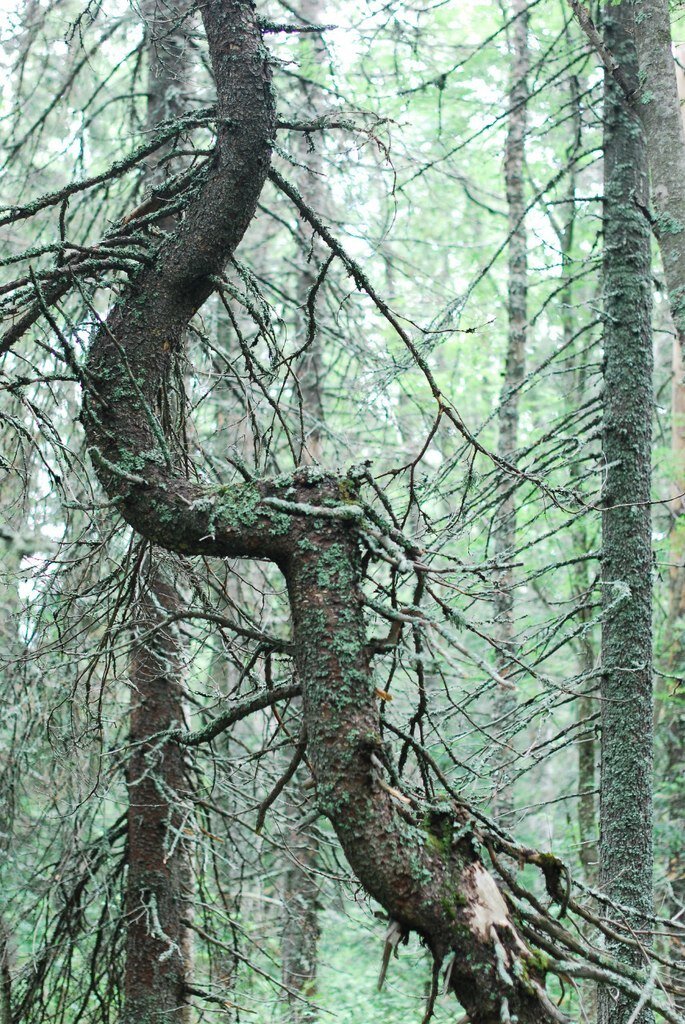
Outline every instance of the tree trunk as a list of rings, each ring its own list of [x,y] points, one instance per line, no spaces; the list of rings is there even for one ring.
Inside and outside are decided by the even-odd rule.
[[[149,737],[185,720],[182,672],[182,646],[176,626],[159,627],[181,605],[173,581],[163,567],[169,556],[153,550],[150,554],[134,628],[138,635],[130,667],[131,694],[130,725],[131,756],[128,767],[128,868],[126,902],[127,917],[124,1021],[128,1024],[173,1020],[185,1024],[191,1019],[185,987],[192,974],[192,933],[184,922],[192,916],[190,866],[187,846],[181,835],[185,825],[183,792],[185,788],[183,760],[178,748],[149,741]],[[183,92],[187,78],[185,4],[145,0],[141,10],[146,23],[148,78],[147,128],[150,133],[163,121],[179,116],[183,110]],[[148,184],[154,193],[172,171],[169,148],[165,146],[157,155],[159,162],[148,166]],[[165,231],[173,228],[175,219],[169,216],[158,223]]]
[[[605,197],[604,218],[605,252],[604,458],[607,469],[604,495],[602,576],[603,604],[601,701],[602,737],[600,870],[602,887],[611,898],[634,909],[628,927],[645,928],[639,915],[652,913],[652,741],[651,522],[650,507],[652,388],[650,229],[646,213],[648,189],[645,145],[642,125],[609,74],[605,78]],[[605,41],[630,82],[637,85],[637,59],[634,43],[633,6],[625,4],[605,6]],[[600,1001],[600,1020],[605,1024],[626,1024],[634,1009],[634,1000],[621,994],[615,998],[603,989]],[[642,964],[645,958],[632,947],[617,945],[614,951],[625,963]],[[639,1024],[651,1021],[651,1011],[640,1012]]]
[[[289,833],[283,897],[282,962],[282,981],[287,988],[288,1019],[294,1024],[310,1024],[318,1018],[317,1010],[307,1001],[315,995],[318,954],[318,907],[319,887],[314,873],[319,859],[317,834],[310,830],[301,832],[296,824]],[[298,317],[307,330],[311,330],[308,346],[297,368],[301,400],[303,430],[301,460],[303,464],[322,463],[324,408],[322,389],[322,352],[320,323],[313,329],[305,321],[310,293],[316,281],[322,254],[319,239],[298,218],[297,229],[300,251],[297,297]],[[322,163],[320,152],[311,141],[296,136],[296,152],[300,193],[312,208],[320,210],[322,206]],[[306,81],[310,68],[324,63],[327,53],[320,33],[302,34],[299,45],[299,54],[304,73],[298,87],[305,106],[311,110],[312,98]],[[324,22],[324,5],[318,0],[302,0],[298,7],[299,18],[308,28]],[[295,822],[302,813],[301,805],[307,806],[302,785],[304,778],[298,771],[288,796],[288,813]]]
[[[287,862],[283,895],[284,917],[282,936],[282,980],[287,989],[288,1019],[294,1024],[312,1024],[318,1017],[318,1013],[307,1001],[314,996],[316,989],[319,926],[318,921],[318,905],[319,889],[315,872],[319,860],[318,841],[311,829],[299,830],[296,817],[301,816],[301,808],[292,795],[288,802],[288,810],[296,821],[287,838]],[[301,793],[303,779],[297,774],[294,782]]]
[[[184,830],[187,826],[186,785],[183,750],[176,744],[149,738],[184,724],[184,706],[181,657],[182,647],[177,624],[161,625],[180,607],[175,586],[165,573],[161,554],[153,554],[144,580],[135,626],[137,634],[130,672],[132,695],[130,718],[131,753],[127,775],[129,798],[128,827],[128,871],[126,901],[127,917],[124,1024],[163,1024],[169,1020],[185,1024],[190,1020],[186,988],[192,964],[191,933],[185,922],[191,917],[191,876]]]
[[[304,431],[302,459],[303,463],[323,461],[322,431],[324,420],[321,331],[318,326],[313,332],[306,351],[303,355],[297,370],[301,396]],[[312,141],[298,135],[296,139],[296,154],[298,162],[298,187],[305,201],[314,209],[321,210],[323,167],[320,151]],[[322,252],[319,238],[298,217],[297,228],[302,257],[297,289],[298,307],[303,321],[310,293],[317,279]],[[299,45],[300,60],[306,71],[308,63],[314,67],[326,63],[326,50],[320,33],[307,33],[302,35]],[[306,27],[323,24],[325,5],[318,0],[301,0],[297,12]],[[305,75],[299,84],[301,94],[310,116],[318,114]],[[318,144],[324,146],[323,137]]]
[[[669,0],[631,0],[631,8],[634,18],[627,30],[635,42],[639,64],[639,88],[634,99],[634,107],[642,122],[647,140],[655,232],[658,240],[665,275],[670,307],[682,354],[685,356],[685,138],[674,72],[670,23]],[[638,79],[633,78],[633,87],[638,90]]]
[[[499,1024],[516,1016],[520,1024],[539,1024],[564,1018],[544,993],[544,967],[524,943],[510,909],[481,859],[470,813],[456,801],[438,815],[411,814],[383,776],[386,756],[364,620],[357,524],[363,515],[354,478],[330,475],[306,466],[289,477],[211,488],[177,473],[154,415],[158,390],[183,342],[185,325],[206,299],[250,222],[268,170],[274,127],[268,57],[263,46],[253,4],[246,0],[206,0],[202,8],[217,89],[217,142],[215,156],[175,232],[160,240],[153,263],[144,269],[93,340],[89,355],[83,418],[90,451],[100,479],[125,519],[147,538],[184,554],[271,559],[283,569],[290,598],[296,666],[301,681],[309,750],[321,811],[330,818],[349,862],[367,891],[383,905],[400,930],[416,930],[438,961],[450,959],[449,983],[474,1024]],[[157,955],[176,956],[176,937],[157,945]],[[164,681],[153,653],[150,676]]]
[[[513,0],[511,7],[512,23],[510,29],[508,116],[504,166],[508,215],[508,341],[504,377],[500,395],[498,457],[515,464],[519,432],[519,389],[525,375],[525,348],[527,337],[527,236],[525,222],[525,141],[527,126],[527,77],[529,69],[527,0]],[[506,567],[497,572],[495,605],[496,638],[500,651],[499,674],[506,677],[511,665],[510,658],[515,652],[514,595],[514,569]],[[495,556],[504,564],[513,562],[516,543],[516,492],[513,479],[505,475],[500,488],[502,495],[494,526]],[[512,691],[501,689],[496,693],[495,714],[505,722],[504,736],[517,704]],[[502,771],[496,785],[496,805],[499,817],[512,815],[513,796]],[[498,760],[510,760],[512,751],[506,746],[499,749]]]

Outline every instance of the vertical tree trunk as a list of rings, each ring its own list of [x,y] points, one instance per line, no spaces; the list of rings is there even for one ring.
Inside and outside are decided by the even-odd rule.
[[[160,123],[182,115],[187,107],[185,96],[189,69],[187,33],[188,0],[143,0],[141,10],[146,26],[147,78],[147,102],[146,119],[148,132],[152,132]],[[147,184],[151,187],[158,184],[169,173],[168,148],[164,147],[148,161]]]
[[[648,200],[646,153],[642,125],[611,77],[607,75],[605,87],[604,185],[605,281],[604,456],[607,469],[604,495],[602,576],[603,604],[601,701],[602,737],[600,870],[602,887],[612,899],[636,909],[629,922],[632,928],[644,927],[639,915],[652,912],[652,736],[651,525],[650,505],[652,390],[650,227],[645,212]],[[605,40],[631,84],[637,85],[637,58],[634,43],[633,6],[625,4],[605,6]],[[634,1009],[634,999],[601,991],[600,1014],[601,1024],[626,1024]],[[619,943],[614,952],[625,962],[636,964],[644,960],[639,950]],[[642,1011],[637,1019],[642,1024],[652,1020],[651,1011]]]
[[[316,1010],[306,1001],[315,994],[318,953],[318,888],[315,872],[319,856],[317,837],[309,830],[299,831],[296,824],[288,838],[287,848],[289,861],[286,870],[283,896],[284,918],[282,937],[282,980],[288,991],[287,997],[288,1017],[292,1024],[310,1024],[318,1018]],[[292,796],[287,804],[292,815],[298,815],[297,802]]]
[[[671,888],[670,908],[673,915],[680,913],[685,905],[685,863],[682,838],[685,833],[685,709],[677,691],[667,709],[666,774],[671,783],[670,808],[668,877]],[[677,686],[672,677],[681,677],[685,671],[685,497],[676,497],[669,507],[673,516],[669,556],[669,605],[663,652],[669,688]],[[671,443],[673,472],[672,481],[673,493],[680,496],[685,492],[685,365],[676,332],[673,343],[672,369]],[[676,47],[676,76],[678,93],[685,128],[685,44]],[[683,940],[674,939],[670,954],[677,960],[684,960]],[[675,997],[676,1008],[685,1016],[685,996]]]
[[[305,436],[302,456],[305,462],[322,462],[322,429],[324,417],[322,386],[322,358],[320,332],[316,330],[298,368]],[[323,172],[321,155],[314,145],[302,136],[296,142],[299,165],[298,186],[303,197],[311,207],[320,210]],[[309,294],[317,278],[319,258],[323,256],[319,238],[298,218],[297,229],[303,256],[297,290],[298,304],[303,322]],[[322,36],[318,33],[307,33],[302,35],[299,46],[300,61],[305,71],[326,61],[326,52]],[[302,23],[307,26],[322,25],[324,4],[315,0],[302,0],[297,9]],[[300,84],[302,99],[310,117],[317,113],[315,99],[304,79]]]
[[[128,1024],[185,1024],[190,1020],[186,988],[192,960],[190,933],[185,923],[190,915],[191,878],[187,851],[183,836],[186,820],[184,753],[178,744],[149,740],[151,736],[184,724],[184,709],[181,656],[182,650],[177,624],[162,625],[179,607],[175,585],[167,578],[159,553],[152,556],[143,581],[135,627],[137,632],[130,672],[132,695],[130,718],[131,755],[128,767],[129,812],[128,817],[128,875],[126,901],[127,922],[124,1021]]]
[[[128,877],[126,899],[127,921],[124,1016],[126,1024],[149,1024],[175,1021],[184,1024],[190,1020],[186,988],[192,969],[192,934],[184,922],[191,917],[191,874],[187,848],[183,839],[185,774],[182,751],[176,746],[147,741],[149,737],[184,721],[182,646],[176,625],[159,627],[181,605],[173,582],[165,572],[168,556],[151,551],[135,624],[137,637],[130,667],[131,688],[130,737],[132,752],[128,767]],[[151,133],[160,122],[181,114],[187,73],[184,3],[145,0],[141,10],[146,22],[148,69],[147,128]],[[148,185],[153,188],[160,185],[171,170],[169,160],[148,165]],[[168,229],[174,222],[161,221],[161,226]],[[165,147],[157,157],[170,155]]]
[[[670,24],[670,8],[668,0],[632,0],[630,5],[635,18],[629,30],[636,46],[640,72],[639,89],[635,101],[635,109],[643,124],[647,141],[656,234],[659,244],[671,311],[681,350],[685,357],[685,138],[674,73]]]
[[[519,387],[525,376],[525,348],[527,337],[527,236],[525,222],[525,192],[524,183],[529,61],[527,0],[512,0],[511,11],[513,18],[510,41],[509,112],[505,151],[505,175],[509,237],[508,260],[508,341],[504,378],[500,396],[498,455],[510,461],[515,461],[519,430]],[[505,567],[497,573],[495,606],[496,622],[496,637],[501,652],[498,670],[505,677],[510,666],[509,655],[514,653],[515,638],[514,617],[514,570]],[[501,499],[494,528],[495,553],[499,562],[512,562],[516,543],[516,505],[512,479],[504,477],[501,487]],[[501,774],[497,784],[497,805],[499,816],[512,810],[512,795]],[[501,690],[497,692],[495,712],[498,718],[511,714],[515,708],[515,699],[511,691]],[[508,749],[504,747],[499,760],[508,758]]]
[[[298,830],[296,823],[288,838],[288,858],[283,896],[282,963],[282,980],[288,991],[288,1016],[292,1024],[311,1024],[319,1015],[307,1000],[315,994],[318,957],[318,886],[314,873],[318,860],[318,844],[315,832]],[[302,456],[303,463],[322,462],[324,410],[322,390],[322,359],[320,330],[316,329],[298,370],[304,429]],[[297,220],[302,256],[297,290],[298,314],[304,323],[309,294],[316,280],[321,249],[317,239],[301,220]],[[309,205],[316,209],[321,207],[322,162],[320,152],[304,139],[298,139],[299,190]],[[322,64],[327,56],[320,33],[306,33],[301,38],[299,49],[303,71],[309,71],[307,65]],[[302,0],[298,7],[299,19],[307,26],[322,24],[324,5],[316,0]],[[295,822],[301,814],[302,790],[303,776],[298,772],[288,797],[288,812]],[[301,84],[302,99],[312,113],[317,112],[305,80]]]

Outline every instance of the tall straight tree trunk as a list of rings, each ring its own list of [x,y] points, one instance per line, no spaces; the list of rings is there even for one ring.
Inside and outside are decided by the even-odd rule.
[[[186,787],[183,751],[176,745],[149,741],[149,737],[184,722],[185,710],[181,640],[176,625],[163,625],[182,605],[169,572],[172,563],[168,555],[152,549],[147,559],[134,628],[137,634],[130,666],[131,700],[129,736],[132,750],[127,777],[129,795],[126,962],[125,975],[125,1024],[186,1023],[191,1019],[186,988],[192,971],[192,937],[186,923],[192,915],[191,872],[187,846],[183,839]],[[159,123],[179,115],[183,108],[183,91],[187,84],[186,31],[183,19],[185,4],[148,0],[141,7],[146,22],[148,77],[147,130],[152,133]],[[171,169],[169,159],[149,165],[147,183],[152,190],[160,186]],[[165,230],[173,227],[173,218],[164,218],[160,223]],[[165,148],[160,155],[170,157]]]
[[[187,849],[183,837],[186,820],[186,776],[183,749],[177,744],[149,738],[184,724],[184,706],[182,676],[182,647],[177,624],[165,625],[166,620],[178,610],[179,601],[174,584],[165,574],[169,561],[154,553],[145,571],[135,626],[137,634],[131,665],[130,757],[127,776],[129,795],[126,967],[125,974],[125,1024],[186,1024],[190,1019],[186,988],[192,962],[192,948],[189,929],[191,880]]]
[[[653,825],[652,796],[652,733],[651,520],[650,509],[652,382],[650,227],[646,213],[648,190],[646,151],[642,125],[609,74],[605,78],[604,195],[605,277],[604,456],[607,469],[604,495],[602,575],[603,611],[601,701],[602,737],[600,868],[602,889],[614,900],[635,909],[627,923],[633,930],[646,927],[640,915],[652,913]],[[624,77],[637,86],[637,58],[634,42],[633,6],[625,3],[605,6],[605,43],[620,62]],[[635,1000],[620,994],[615,997],[603,990],[600,1001],[601,1024],[626,1024],[635,1010]],[[613,951],[626,963],[642,965],[644,958],[637,948],[618,943]],[[636,1020],[645,1024],[653,1018],[650,1011],[641,1011]]]
[[[669,688],[676,691],[666,708],[667,730],[666,752],[667,756],[666,773],[670,782],[668,872],[671,891],[670,909],[673,916],[682,912],[685,902],[685,861],[682,838],[685,831],[685,709],[677,688],[676,678],[685,674],[685,500],[682,496],[685,491],[685,365],[676,333],[673,340],[672,367],[671,443],[673,469],[671,483],[675,497],[669,506],[673,516],[669,555],[669,604],[663,653]],[[685,118],[685,43],[676,47],[676,79],[684,126]],[[684,960],[683,939],[675,938],[670,952],[675,960]],[[685,996],[674,999],[679,1010],[685,1017]]]
[[[655,231],[660,249],[671,311],[682,355],[685,360],[685,134],[674,73],[669,0],[630,0],[635,16],[629,31],[636,44],[639,66],[639,90],[635,98],[635,109],[643,124],[647,141]]]
[[[288,838],[288,857],[283,896],[282,961],[282,980],[287,989],[288,1018],[294,1024],[311,1024],[319,1015],[309,1001],[316,992],[319,929],[318,916],[319,887],[315,873],[319,857],[317,835],[309,828],[299,829],[296,822],[309,802],[303,787],[305,776],[298,771],[288,797],[288,812],[295,823]],[[322,358],[320,328],[312,333],[310,344],[298,368],[304,430],[302,460],[306,464],[323,462],[323,439],[324,407],[322,389]],[[318,274],[318,264],[323,252],[316,236],[299,219],[297,231],[301,246],[301,261],[297,288],[298,314],[303,323],[310,293]],[[322,203],[322,162],[319,150],[303,138],[296,141],[299,168],[298,188],[310,206],[320,210]],[[299,49],[304,74],[300,87],[303,103],[313,114],[316,109],[315,98],[305,80],[327,57],[321,33],[302,34]],[[298,15],[303,24],[310,27],[323,23],[325,5],[318,0],[302,0],[298,7]]]
[[[318,1018],[318,1013],[308,1001],[315,995],[318,957],[318,937],[319,933],[318,912],[319,887],[316,872],[319,856],[318,842],[311,828],[299,829],[296,823],[287,839],[288,858],[283,895],[284,917],[282,935],[282,980],[287,989],[287,1015],[292,1024],[310,1024]],[[293,817],[302,816],[295,796],[291,795],[288,801],[288,810]],[[303,779],[298,775],[294,781],[302,793]]]
[[[302,462],[322,462],[322,431],[324,416],[322,385],[322,357],[320,331],[316,329],[298,368],[305,433]],[[303,197],[312,208],[320,209],[322,205],[323,166],[320,149],[305,137],[296,139],[296,151],[299,163],[298,186]],[[297,232],[301,246],[302,256],[297,292],[300,315],[304,321],[310,292],[316,281],[319,269],[317,265],[324,256],[319,238],[298,218]],[[326,59],[326,50],[321,33],[313,32],[302,35],[299,46],[300,61],[305,73],[300,84],[301,96],[309,117],[317,113],[316,94],[306,80]],[[311,27],[323,24],[325,5],[320,0],[301,0],[297,11],[303,24]],[[318,145],[324,145],[322,138]]]
[[[513,0],[511,7],[512,20],[509,47],[509,109],[505,153],[505,179],[508,214],[509,245],[508,250],[508,341],[504,377],[500,396],[498,456],[514,462],[519,436],[519,388],[525,376],[525,348],[527,337],[527,236],[525,222],[525,192],[524,183],[529,61],[527,0]],[[500,649],[500,674],[506,676],[515,644],[514,609],[514,568],[504,568],[498,572],[495,604],[497,641]],[[512,563],[516,544],[516,506],[513,479],[504,477],[501,487],[502,496],[494,528],[495,553],[499,562]],[[495,711],[498,718],[509,716],[515,710],[515,699],[511,691],[501,689],[497,694]],[[512,811],[512,794],[501,776],[497,783],[497,805],[500,815]],[[507,760],[510,752],[504,747],[498,758]]]

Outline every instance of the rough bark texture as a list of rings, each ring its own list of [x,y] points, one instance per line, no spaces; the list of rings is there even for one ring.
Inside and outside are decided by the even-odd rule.
[[[165,553],[152,550],[149,554],[134,628],[139,637],[131,662],[130,740],[134,748],[128,767],[129,792],[126,961],[124,982],[125,998],[124,1019],[127,1023],[170,1020],[185,1024],[190,1020],[190,1007],[185,986],[192,978],[192,933],[183,921],[191,917],[191,871],[187,846],[180,833],[184,827],[183,804],[184,775],[182,759],[176,746],[159,747],[147,738],[184,720],[181,640],[174,627],[158,629],[165,617],[181,607],[173,581],[165,571]],[[146,23],[148,76],[147,127],[151,134],[160,123],[183,113],[183,91],[187,74],[185,4],[146,0],[141,9]],[[171,153],[166,146],[157,156],[166,158],[164,163],[150,164],[146,181],[153,190],[162,185],[171,168]],[[159,223],[166,230],[172,230],[176,221],[170,216]]]
[[[519,389],[525,375],[525,349],[528,325],[527,308],[528,269],[527,262],[527,237],[525,221],[525,139],[526,135],[529,61],[527,0],[512,0],[509,49],[510,77],[508,98],[509,110],[504,162],[509,232],[508,263],[508,340],[504,378],[500,395],[498,457],[515,464],[519,430]],[[514,652],[514,569],[508,567],[498,572],[495,608],[497,629],[496,636],[501,652],[498,672],[505,677],[510,669],[510,657]],[[516,491],[511,477],[505,477],[501,486],[502,498],[493,528],[496,558],[504,563],[513,563],[516,543]],[[500,817],[512,813],[512,794],[501,771],[497,784],[496,804]],[[495,712],[499,719],[513,714],[517,702],[512,691],[501,689],[496,694]],[[498,759],[510,759],[510,749],[503,747]]]
[[[382,777],[386,753],[380,735],[379,711],[369,660],[360,589],[361,559],[354,528],[363,511],[355,500],[355,483],[311,468],[298,470],[290,479],[257,482],[211,490],[176,474],[153,411],[158,390],[188,320],[212,290],[213,281],[239,242],[252,216],[267,170],[273,126],[268,67],[252,5],[246,0],[208,0],[202,8],[217,85],[219,118],[217,153],[211,171],[176,231],[160,243],[154,267],[144,272],[95,337],[87,370],[91,381],[83,417],[94,462],[107,493],[117,498],[122,515],[143,535],[173,550],[188,553],[267,558],[276,562],[285,574],[291,604],[298,676],[302,680],[305,720],[319,803],[334,825],[344,851],[364,887],[402,927],[417,931],[438,960],[453,957],[450,983],[473,1024],[498,1024],[509,1018],[528,1024],[561,1019],[545,995],[540,961],[524,945],[502,895],[481,861],[473,834],[466,827],[452,840],[452,824],[468,825],[459,809],[451,806],[425,821],[397,803]],[[173,942],[160,941],[158,954],[174,954]]]
[[[320,330],[315,329],[297,369],[301,394],[304,434],[303,462],[322,462],[324,417],[322,344]],[[298,161],[298,188],[305,201],[314,209],[321,210],[324,205],[322,201],[323,164],[320,151],[311,140],[301,137],[296,143],[296,154]],[[302,219],[298,219],[297,229],[303,257],[298,279],[297,296],[303,322],[311,291],[315,284],[319,268],[317,264],[322,260],[322,248],[319,240]],[[307,76],[326,61],[326,51],[321,33],[306,33],[301,37],[299,48],[300,59],[304,74],[300,86],[300,93],[310,112],[309,116],[318,114],[315,103],[316,92],[307,82]],[[324,6],[319,0],[301,0],[298,11],[302,23],[309,26],[322,24],[325,19]],[[319,148],[325,143],[320,139]]]
[[[604,496],[602,577],[603,593],[602,672],[601,688],[602,744],[600,869],[602,886],[613,899],[636,909],[630,927],[641,927],[639,914],[652,912],[652,728],[651,537],[650,498],[652,395],[650,228],[645,211],[648,187],[645,144],[642,125],[612,79],[607,75],[605,99],[605,303],[604,450],[607,472]],[[630,82],[637,83],[637,72],[632,5],[605,7],[605,40]],[[605,1024],[624,1024],[632,1015],[635,1000],[601,991],[600,1020]],[[643,962],[640,952],[630,947],[618,945],[614,951],[623,961],[634,965]],[[643,1011],[637,1019],[643,1024],[651,1019],[651,1011]]]
[[[88,363],[93,385],[87,394],[82,417],[91,441],[91,455],[106,487],[123,494],[121,512],[140,533],[173,550],[223,554],[259,554],[268,558],[263,531],[255,529],[251,542],[244,529],[256,496],[241,496],[243,517],[231,522],[219,510],[223,502],[210,500],[201,487],[173,474],[165,444],[153,414],[158,390],[181,342],[184,327],[214,289],[214,276],[220,274],[251,220],[268,167],[274,122],[268,61],[257,26],[254,6],[241,0],[207,3],[202,10],[217,88],[217,147],[212,164],[184,218],[172,235],[160,242],[154,264],[138,278],[134,291],[111,312],[105,328],[95,337]],[[231,494],[225,493],[223,505],[231,505]],[[270,529],[271,523],[262,518],[260,526]]]
[[[635,99],[635,108],[643,124],[647,142],[656,233],[663,263],[670,306],[682,353],[685,354],[685,138],[675,80],[668,0],[630,0],[635,15],[629,30],[635,42],[639,64],[639,87]],[[633,77],[633,85],[637,90],[638,80]]]
[[[669,902],[672,915],[682,914],[685,903],[685,858],[682,838],[685,833],[685,702],[682,689],[673,679],[685,675],[685,496],[685,368],[682,352],[676,336],[673,343],[672,364],[671,446],[672,452],[672,493],[677,496],[669,505],[673,518],[670,541],[669,592],[669,605],[663,652],[669,688],[674,694],[665,710],[667,729],[666,751],[667,757],[666,773],[671,785],[669,807],[671,825],[670,830],[668,876],[672,897]],[[676,76],[682,116],[685,125],[685,44],[676,47]],[[671,954],[675,960],[685,960],[685,944],[677,936],[671,943]],[[679,1012],[685,1017],[685,995],[674,999]]]
[[[192,964],[191,933],[184,923],[190,916],[191,874],[183,830],[186,825],[184,753],[177,743],[150,741],[149,736],[183,725],[182,648],[177,625],[160,626],[180,605],[173,583],[165,577],[158,557],[144,580],[136,624],[138,636],[132,659],[130,678],[132,693],[129,736],[132,749],[127,775],[129,798],[128,827],[128,869],[126,903],[125,1024],[162,1024],[170,1021],[186,1024],[191,1019],[186,988]]]
[[[319,859],[317,834],[311,828],[300,831],[296,826],[290,831],[283,897],[282,962],[282,980],[288,991],[288,1016],[292,1024],[310,1024],[320,1016],[309,1000],[315,995],[319,937],[318,914],[319,887],[315,873]],[[301,398],[303,432],[301,458],[303,464],[321,463],[323,459],[323,431],[324,419],[322,345],[320,325],[311,329],[305,313],[314,314],[309,308],[311,291],[315,285],[322,256],[321,244],[302,219],[298,219],[297,228],[300,256],[298,263],[297,302],[302,339],[309,331],[308,346],[296,368]],[[323,205],[323,169],[320,151],[310,138],[295,135],[295,151],[298,167],[298,188],[305,201],[314,209],[321,210]],[[302,78],[299,83],[299,91],[303,104],[315,115],[314,92],[306,81],[327,58],[321,33],[306,33],[301,36],[298,48]],[[326,21],[321,0],[302,0],[298,7],[298,17],[303,24],[313,27]],[[301,805],[306,805],[303,774],[298,773],[293,781],[294,789],[288,795],[288,811],[295,821],[301,813]]]
[[[491,875],[484,868],[470,834],[452,843],[453,814],[448,813],[440,829],[429,822],[410,822],[382,783],[387,755],[380,734],[378,702],[371,673],[360,591],[360,557],[353,531],[315,520],[301,527],[301,537],[284,568],[291,604],[298,673],[303,682],[305,718],[319,805],[334,825],[346,857],[367,892],[405,929],[419,932],[438,961],[454,955],[450,982],[473,1024],[494,1024],[503,1020],[503,1003],[521,1023],[551,1019],[540,1002],[532,957],[520,939],[505,903]],[[327,489],[333,500],[339,484],[332,479],[318,484],[319,502]],[[497,963],[501,963],[512,984],[504,982]]]
[[[308,1002],[316,993],[319,926],[318,921],[318,909],[319,887],[316,873],[319,857],[317,837],[309,827],[301,831],[296,826],[291,829],[287,841],[288,862],[285,871],[283,898],[284,915],[282,937],[282,980],[287,989],[288,1017],[292,1024],[309,1024],[318,1019],[318,1011]],[[291,794],[288,803],[288,810],[295,818],[302,813],[298,803]],[[297,774],[294,781],[297,788],[301,793],[303,779]]]

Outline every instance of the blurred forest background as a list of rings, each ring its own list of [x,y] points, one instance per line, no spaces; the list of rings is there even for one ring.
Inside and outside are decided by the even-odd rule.
[[[458,797],[526,849],[550,852],[569,868],[572,899],[605,921],[621,916],[592,894],[599,890],[601,625],[626,598],[626,582],[601,579],[603,489],[611,468],[603,443],[603,66],[566,0],[264,1],[257,10],[271,58],[278,123],[269,178],[248,232],[197,318],[167,380],[158,420],[177,466],[216,494],[242,480],[283,477],[304,466],[345,473],[364,494],[363,589],[382,735],[392,749],[393,769],[383,785],[400,808]],[[0,361],[0,1022],[118,1021],[141,979],[125,981],[128,942],[151,940],[162,966],[181,952],[153,897],[133,905],[136,868],[131,801],[155,805],[141,849],[157,842],[187,952],[181,1021],[274,1021],[398,1024],[423,1019],[431,986],[431,956],[414,934],[398,946],[379,992],[381,961],[396,943],[384,911],[355,879],[327,817],[320,816],[300,724],[302,714],[283,577],[271,562],[182,556],[152,545],[128,526],[97,480],[80,417],[86,349],[109,309],[181,221],[197,180],[212,163],[215,90],[198,9],[180,0],[28,0],[2,6],[2,308],[9,338]],[[654,683],[654,945],[662,1003],[682,1010],[683,876],[683,624],[685,620],[685,386],[655,241],[651,349],[654,361],[651,498]],[[559,969],[546,989],[572,1021],[596,1020],[594,980]],[[513,849],[493,869],[514,874],[546,911],[553,905],[542,872]],[[439,990],[435,1021],[466,1020],[453,997]],[[602,946],[582,914],[569,927],[585,949]],[[674,7],[673,38],[685,37],[681,4]],[[169,730],[191,731],[190,742],[169,744]]]

